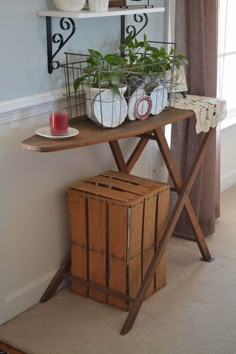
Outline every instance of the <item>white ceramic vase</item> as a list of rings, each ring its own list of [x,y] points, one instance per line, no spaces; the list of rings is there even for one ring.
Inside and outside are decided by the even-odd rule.
[[[85,112],[88,117],[88,118],[93,120],[92,111],[92,104],[93,100],[97,94],[101,93],[101,89],[100,88],[84,87],[85,97]]]
[[[86,0],[54,0],[56,6],[59,10],[64,11],[78,11],[82,10],[85,4]]]
[[[95,12],[103,12],[108,10],[109,2],[109,0],[89,0],[89,10]]]
[[[92,103],[96,96],[105,90],[110,91],[109,89],[99,88],[95,88],[86,86],[84,87],[85,99],[85,112],[89,119],[94,120],[92,109]],[[121,96],[115,96],[115,100],[119,100],[122,98],[125,93],[127,89],[127,86],[123,86],[119,88],[119,89]],[[109,102],[101,102],[101,104],[107,103],[111,103]]]

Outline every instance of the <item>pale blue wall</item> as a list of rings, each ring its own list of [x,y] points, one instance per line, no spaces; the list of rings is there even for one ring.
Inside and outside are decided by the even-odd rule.
[[[0,2],[0,46],[1,50],[0,61],[0,102],[18,98],[28,96],[61,88],[64,84],[64,78],[61,70],[57,70],[53,75],[48,75],[47,70],[46,47],[46,33],[45,18],[37,16],[37,11],[41,10],[54,9],[53,0],[8,0]],[[77,28],[76,34],[67,44],[65,48],[68,51],[85,52],[87,48],[95,48],[110,51],[116,50],[119,42],[120,28],[120,18],[113,17],[109,18],[75,20]],[[164,22],[164,14],[155,14],[150,16],[150,25],[149,30],[152,34],[150,39],[155,39],[162,40],[163,36]],[[53,31],[57,30],[58,19],[53,19]],[[162,6],[164,1],[158,1],[158,5]],[[63,53],[59,57],[63,60]]]

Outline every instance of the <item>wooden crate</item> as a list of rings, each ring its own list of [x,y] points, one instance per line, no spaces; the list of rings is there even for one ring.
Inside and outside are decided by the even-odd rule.
[[[162,231],[167,219],[169,204],[169,185],[119,172],[108,171],[94,177],[81,181],[70,188],[69,197],[72,249],[72,264],[71,268],[72,276],[72,291],[104,303],[108,303],[124,310],[129,310],[132,300],[136,295],[155,250],[162,235]],[[151,295],[166,284],[166,258],[164,254],[151,285],[147,292],[147,297]]]

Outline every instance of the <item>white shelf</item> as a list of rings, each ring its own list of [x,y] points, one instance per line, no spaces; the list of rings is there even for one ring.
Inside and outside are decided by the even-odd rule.
[[[147,13],[152,13],[165,12],[165,8],[164,7],[142,8],[138,7],[138,8],[131,7],[133,8],[124,9],[120,8],[109,8],[108,11],[104,12],[92,12],[88,10],[83,10],[79,12],[75,12],[53,11],[39,11],[38,14],[39,16],[48,17],[55,17],[60,18],[64,17],[73,18],[91,18],[108,17],[126,15],[130,15]]]

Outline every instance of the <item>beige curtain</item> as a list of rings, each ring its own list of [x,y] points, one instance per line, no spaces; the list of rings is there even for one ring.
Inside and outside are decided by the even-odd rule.
[[[189,61],[188,73],[187,74],[189,93],[203,96],[216,97],[217,81],[217,48],[218,16],[218,0],[176,0],[176,49],[177,53],[184,53],[187,57]],[[220,213],[220,143],[219,131],[217,131],[212,142],[202,167],[190,195],[190,198],[198,218],[204,234],[209,235],[215,232],[215,221]],[[171,148],[177,162],[183,178],[187,176],[204,134],[196,134],[195,127],[195,118],[173,125],[172,130],[172,139]],[[193,238],[192,229],[186,214],[184,210],[176,228],[175,234],[182,237]]]

